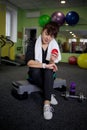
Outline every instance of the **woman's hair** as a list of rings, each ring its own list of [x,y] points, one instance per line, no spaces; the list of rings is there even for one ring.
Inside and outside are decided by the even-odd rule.
[[[48,23],[43,27],[42,31],[44,31],[46,28],[48,35],[54,36],[54,38],[56,38],[59,31],[59,27],[57,23],[58,22],[52,22],[52,21]]]

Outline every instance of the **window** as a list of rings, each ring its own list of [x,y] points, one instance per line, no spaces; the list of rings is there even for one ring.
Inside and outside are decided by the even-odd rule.
[[[69,43],[76,42],[78,40],[74,39],[69,39]]]
[[[6,13],[6,36],[10,38],[11,36],[11,13],[12,12],[8,11]]]
[[[80,42],[87,43],[87,39],[80,39]]]
[[[12,42],[17,42],[17,10],[15,8],[11,7],[8,7],[7,5],[6,12],[6,35],[9,39],[10,37],[10,40],[14,41]]]

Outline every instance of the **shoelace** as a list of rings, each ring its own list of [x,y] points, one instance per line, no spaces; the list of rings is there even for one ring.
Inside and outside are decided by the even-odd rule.
[[[49,111],[50,109],[50,112],[54,112],[54,110],[52,106],[46,106],[44,109],[44,111]]]
[[[52,93],[52,97],[55,97],[57,95],[53,94]]]

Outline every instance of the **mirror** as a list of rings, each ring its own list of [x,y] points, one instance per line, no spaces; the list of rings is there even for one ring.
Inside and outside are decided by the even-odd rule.
[[[64,31],[60,30],[58,36],[58,41],[60,48],[61,52],[66,53],[87,53],[87,30],[73,30],[71,31],[67,29],[68,30]]]

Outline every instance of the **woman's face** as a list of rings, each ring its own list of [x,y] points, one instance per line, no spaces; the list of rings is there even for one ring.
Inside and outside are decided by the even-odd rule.
[[[48,34],[46,29],[42,31],[42,37],[41,35],[42,39],[42,43],[44,44],[48,44],[52,41],[50,40],[53,40],[54,36],[52,36]]]

